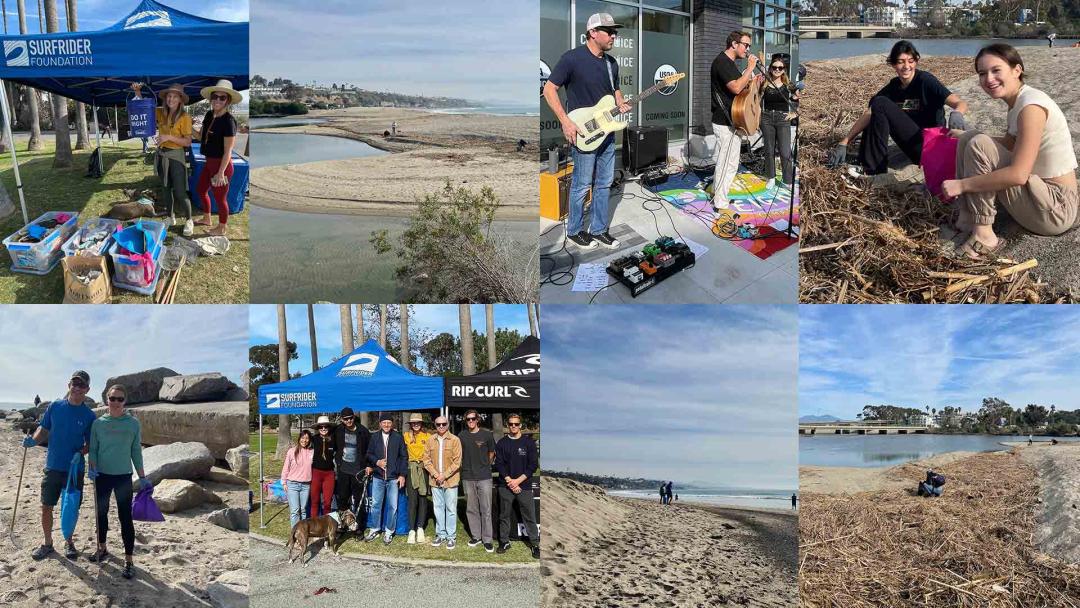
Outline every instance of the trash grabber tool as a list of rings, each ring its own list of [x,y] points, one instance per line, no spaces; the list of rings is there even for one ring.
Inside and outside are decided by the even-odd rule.
[[[23,446],[23,454],[21,463],[18,483],[9,528],[8,538],[16,548],[20,548],[13,533],[16,518],[24,471],[28,447]]]

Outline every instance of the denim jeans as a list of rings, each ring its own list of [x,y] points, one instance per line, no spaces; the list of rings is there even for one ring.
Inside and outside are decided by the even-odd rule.
[[[308,509],[310,494],[310,482],[287,481],[287,494],[290,511],[290,520],[291,526],[295,526],[300,520],[309,518],[309,513]]]
[[[458,488],[441,488],[431,487],[436,521],[436,538],[451,539],[456,538],[457,516],[457,506]]]
[[[782,180],[785,184],[792,185],[794,178],[793,153],[791,135],[791,121],[787,119],[785,112],[765,110],[762,115],[760,124],[764,143],[765,161],[765,179],[774,179],[776,175],[775,156],[779,154],[781,161]]]
[[[398,498],[398,485],[397,478],[392,478],[385,480],[378,478],[373,478],[371,489],[371,508],[374,515],[372,530],[384,530],[393,533],[396,529]],[[383,506],[384,498],[388,503],[385,522],[383,518]]]
[[[576,147],[572,147],[573,170],[571,184],[569,212],[566,235],[575,235],[582,231],[584,219],[584,204],[587,191],[592,187],[589,234],[597,235],[608,231],[610,189],[614,176],[614,134],[612,134],[593,152],[580,152]]]

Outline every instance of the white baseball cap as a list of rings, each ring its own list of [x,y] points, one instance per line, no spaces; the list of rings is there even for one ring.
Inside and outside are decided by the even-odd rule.
[[[596,13],[591,15],[587,21],[586,30],[590,30],[602,27],[617,29],[623,27],[622,25],[615,23],[613,17],[608,13]]]

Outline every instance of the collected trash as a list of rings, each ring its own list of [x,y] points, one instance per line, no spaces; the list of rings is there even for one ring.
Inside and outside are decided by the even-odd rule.
[[[113,237],[114,242],[108,251],[114,262],[113,282],[118,287],[144,295],[150,295],[154,293],[157,281],[161,273],[158,261],[166,249],[163,244],[166,228],[163,223],[150,220],[139,220],[135,224],[115,233]]]
[[[62,256],[61,247],[77,229],[78,213],[53,211],[45,213],[3,240],[12,260],[11,271],[40,275],[48,274],[55,266]]]
[[[105,255],[113,235],[123,225],[120,221],[107,218],[95,218],[90,220],[76,231],[64,244],[62,248],[65,255]]]

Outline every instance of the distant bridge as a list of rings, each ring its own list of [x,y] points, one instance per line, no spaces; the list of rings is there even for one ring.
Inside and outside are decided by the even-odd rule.
[[[893,25],[855,22],[845,22],[832,17],[800,17],[798,27],[799,38],[825,39],[842,38],[853,38],[857,39],[874,37],[883,38],[889,38],[896,29]]]
[[[882,435],[891,434],[924,434],[928,432],[928,427],[924,426],[902,425],[889,422],[825,422],[821,423],[799,423],[799,435],[836,434],[846,434],[863,435],[878,434]]]

